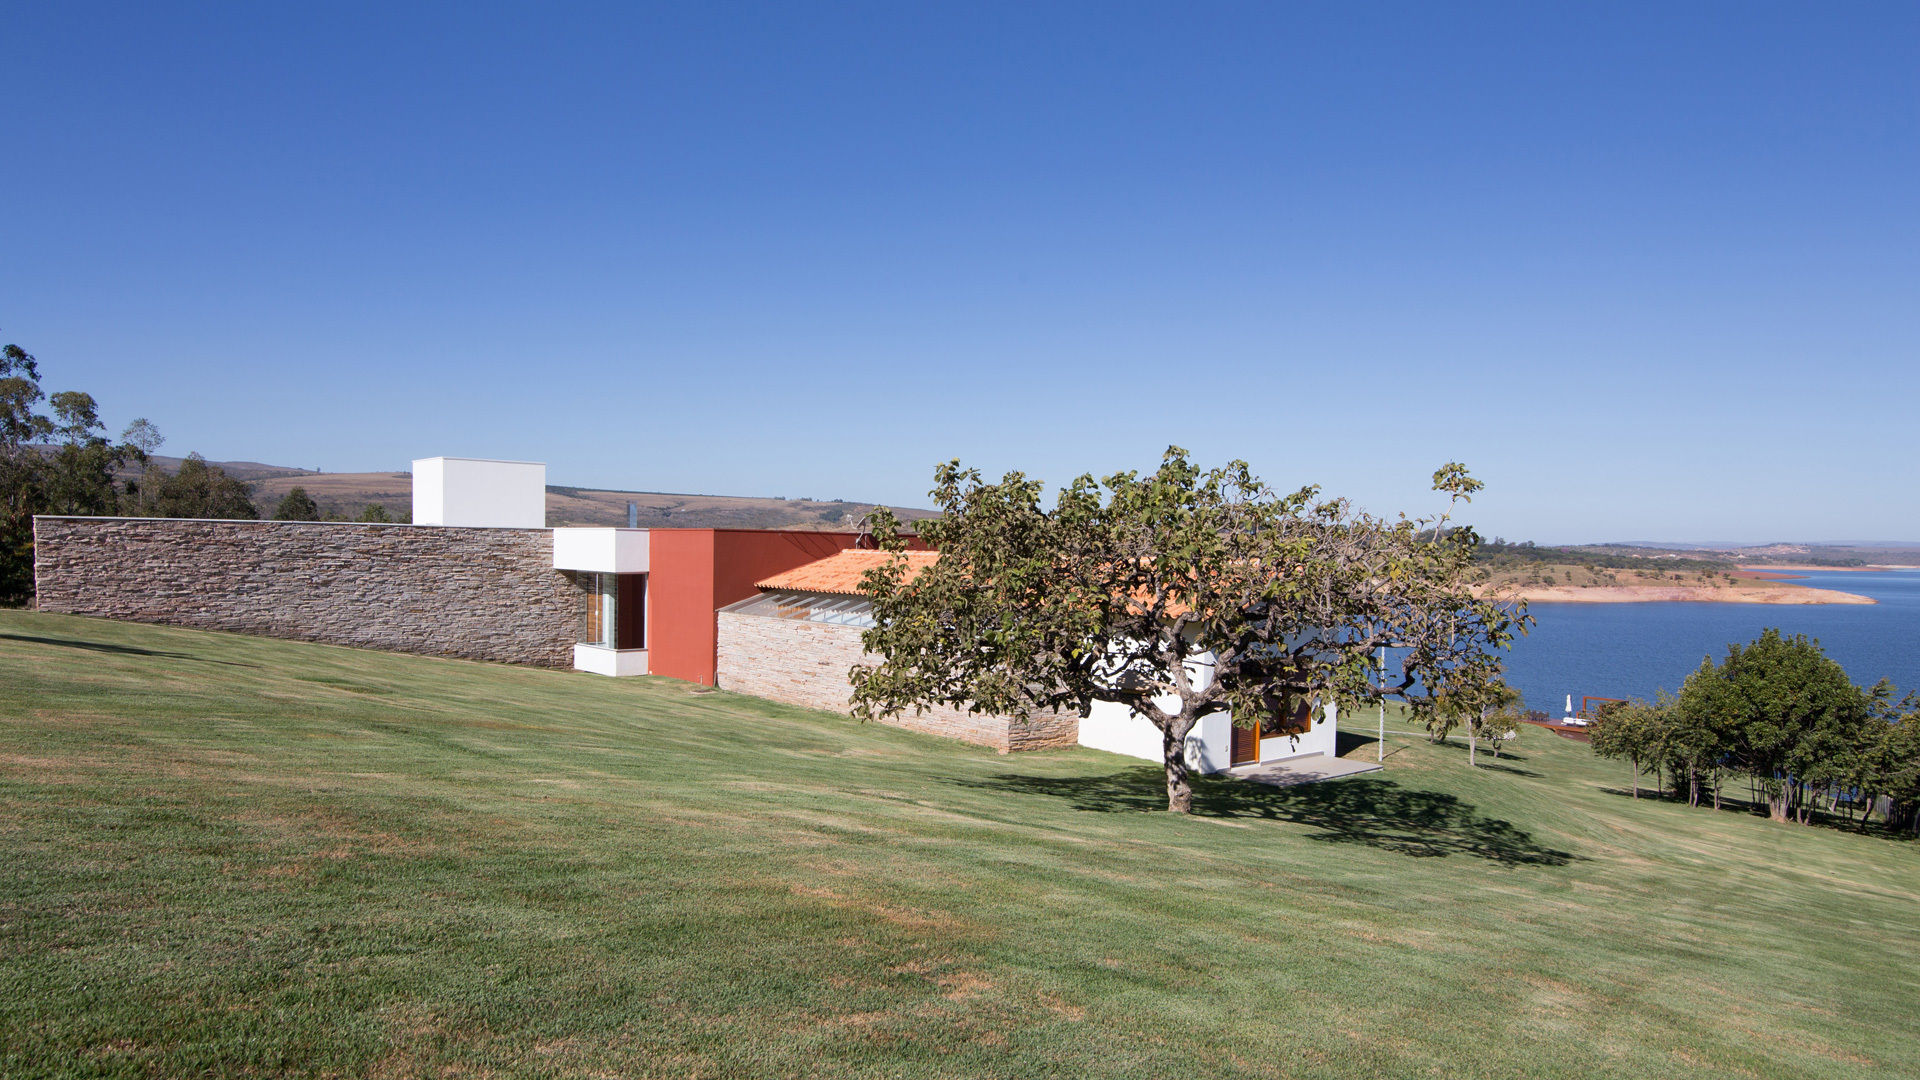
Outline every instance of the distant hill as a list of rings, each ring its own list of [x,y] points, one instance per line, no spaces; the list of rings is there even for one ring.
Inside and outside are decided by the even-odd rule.
[[[641,528],[761,528],[823,531],[853,529],[876,503],[631,491],[551,485],[547,488],[548,525],[625,526],[628,501],[636,504]],[[252,485],[252,497],[264,516],[295,486],[303,487],[324,512],[357,513],[367,504],[376,502],[397,518],[411,513],[412,479],[410,472],[333,473],[247,461],[211,462]],[[911,520],[933,516],[931,510],[893,508],[900,519]],[[176,471],[182,459],[157,455],[153,459],[168,471]]]
[[[1726,562],[1749,566],[1803,566],[1843,568],[1875,566],[1920,566],[1920,544],[1901,541],[1872,541],[1868,542],[1780,543],[1749,545],[1704,543],[1693,545],[1626,542],[1585,546],[1578,549],[1585,552],[1643,555],[1656,552],[1666,556]]]

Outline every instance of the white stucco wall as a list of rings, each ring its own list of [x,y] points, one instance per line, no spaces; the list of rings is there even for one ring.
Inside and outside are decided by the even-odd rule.
[[[554,528],[554,568],[563,570],[609,573],[640,573],[649,571],[650,551],[649,531],[644,529],[581,527]]]
[[[1162,733],[1150,721],[1118,703],[1096,702],[1080,724],[1080,745],[1156,762],[1162,761]],[[1224,771],[1231,766],[1232,717],[1224,712],[1203,717],[1185,739],[1189,767],[1204,774]],[[1271,737],[1260,740],[1260,761],[1265,762],[1312,754],[1336,755],[1337,709],[1330,704],[1319,711],[1309,731],[1297,737]]]
[[[546,468],[543,463],[448,457],[431,457],[413,461],[413,523],[423,525],[507,528],[545,528]]]
[[[602,675],[619,677],[644,675],[648,674],[648,650],[618,650],[584,643],[573,646],[574,669]]]

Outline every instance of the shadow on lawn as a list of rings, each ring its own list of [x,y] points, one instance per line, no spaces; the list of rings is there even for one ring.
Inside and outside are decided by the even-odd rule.
[[[1356,777],[1277,789],[1237,780],[1195,778],[1194,813],[1217,818],[1255,818],[1303,825],[1320,831],[1311,838],[1325,842],[1360,844],[1414,857],[1471,856],[1511,866],[1564,866],[1578,857],[1571,853],[1538,845],[1528,833],[1503,820],[1478,815],[1474,806],[1449,794],[1403,788],[1393,780],[1377,777]],[[1053,777],[1018,774],[959,782],[977,788],[1066,799],[1077,810],[1100,812],[1140,812],[1165,810],[1164,774],[1159,767],[1143,766],[1101,776]]]
[[[1476,756],[1478,768],[1538,779],[1542,774],[1519,766],[1512,763],[1527,761],[1525,756],[1509,750],[1496,757],[1489,751],[1482,748]],[[1460,760],[1459,764],[1465,768],[1469,748],[1464,744],[1450,739],[1437,743],[1427,743],[1429,747],[1441,751],[1453,751]]]
[[[73,639],[65,639],[10,633],[0,633],[0,640],[12,640],[44,645],[57,646],[114,654],[144,656],[172,659],[191,660],[228,666],[258,667],[258,665],[228,661],[214,660],[186,653],[154,650],[139,647]]]
[[[1704,796],[1698,806],[1689,807],[1686,795],[1669,790],[1642,785],[1637,794],[1628,786],[1600,786],[1599,791],[1620,798],[1670,805],[1693,811],[1727,814],[1769,820],[1768,805],[1762,800],[1723,794],[1720,808],[1715,809],[1710,796]],[[1781,823],[1787,825],[1870,836],[1899,841],[1920,842],[1920,831],[1889,828],[1883,820],[1865,821],[1833,811],[1821,809],[1814,812],[1806,822]]]

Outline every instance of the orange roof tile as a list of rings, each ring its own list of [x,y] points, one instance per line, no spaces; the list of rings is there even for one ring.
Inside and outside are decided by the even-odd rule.
[[[845,550],[828,557],[756,582],[756,588],[852,596],[863,595],[861,581],[866,572],[883,565],[896,556],[892,553],[874,550]],[[902,553],[907,561],[909,579],[939,559],[939,553],[932,551],[909,551]]]

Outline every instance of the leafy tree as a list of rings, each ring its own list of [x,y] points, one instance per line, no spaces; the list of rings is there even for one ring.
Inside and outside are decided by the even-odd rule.
[[[1465,699],[1499,678],[1497,651],[1522,627],[1525,615],[1474,594],[1467,582],[1477,537],[1470,529],[1449,527],[1447,518],[1380,520],[1309,488],[1279,496],[1252,475],[1244,461],[1204,472],[1175,446],[1155,473],[1079,477],[1044,508],[1042,483],[1015,472],[992,484],[956,461],[938,466],[932,495],[943,516],[916,524],[941,558],[911,577],[902,558],[866,575],[876,623],[863,640],[879,661],[852,669],[855,713],[865,719],[940,704],[1021,718],[1056,708],[1086,713],[1096,701],[1123,704],[1160,729],[1169,810],[1192,809],[1185,740],[1201,717],[1229,710],[1242,727],[1301,697],[1363,704],[1398,695],[1423,719],[1449,698]],[[1458,504],[1481,487],[1457,464],[1436,472],[1433,485]],[[1393,645],[1403,667],[1395,680],[1376,673],[1371,657],[1382,645]],[[874,536],[890,551],[903,549],[896,519],[877,512]]]
[[[359,516],[358,521],[365,523],[390,523],[393,519],[382,504],[376,503],[367,503]]]
[[[43,398],[36,359],[15,344],[0,346],[0,603],[18,604],[32,595],[32,515],[39,510],[43,497],[43,469],[35,445],[51,435],[52,421],[35,410]]]
[[[1448,688],[1433,695],[1432,707],[1426,712],[1425,725],[1431,743],[1443,742],[1456,728],[1465,727],[1467,734],[1470,766],[1476,765],[1477,746],[1481,740],[1491,738],[1497,746],[1498,738],[1489,733],[1512,731],[1518,715],[1514,710],[1520,700],[1519,693],[1500,681],[1482,685],[1461,685]]]
[[[158,427],[144,417],[132,420],[123,431],[121,438],[122,443],[134,448],[144,457],[150,457],[166,441]]]
[[[274,520],[295,521],[318,521],[320,512],[317,504],[302,486],[295,486],[279,501],[273,514]]]
[[[1483,741],[1498,759],[1507,740],[1516,737],[1525,719],[1521,696],[1518,691],[1503,683],[1498,683],[1493,686],[1488,700],[1476,714],[1470,717],[1469,766],[1476,764],[1474,751],[1476,742]]]
[[[1920,826],[1920,694],[1911,694],[1894,710],[1889,709],[1869,731],[1869,738],[1861,750],[1857,779],[1867,798],[1870,812],[1874,797],[1884,797],[1889,804],[1885,822],[1889,828],[1913,830]]]
[[[1686,681],[1678,698],[1679,720],[1676,737],[1688,760],[1704,760],[1703,755],[1717,752],[1746,770],[1754,780],[1773,820],[1808,819],[1807,797],[1810,785],[1846,775],[1848,748],[1862,741],[1873,705],[1870,696],[1852,683],[1840,666],[1825,655],[1818,643],[1802,635],[1784,636],[1775,628],[1745,646],[1729,645],[1726,659],[1717,665],[1708,660]]]
[[[1663,753],[1663,762],[1672,780],[1675,796],[1686,798],[1690,806],[1698,806],[1704,791],[1712,794],[1714,809],[1719,809],[1722,773],[1736,747],[1736,737],[1725,714],[1699,707],[1703,698],[1689,698],[1683,688],[1680,698],[1664,711],[1660,747]]]
[[[45,489],[41,512],[80,515],[109,515],[115,513],[120,499],[115,472],[130,460],[144,460],[146,455],[133,445],[113,445],[101,434],[105,427],[99,420],[94,397],[81,391],[64,391],[53,394],[49,400],[54,412],[53,435],[56,443],[44,461]]]
[[[1651,767],[1665,759],[1667,738],[1672,720],[1672,702],[1665,698],[1658,704],[1635,701],[1608,706],[1600,719],[1590,730],[1591,747],[1598,756],[1611,759],[1627,759],[1632,770],[1633,797],[1637,799],[1640,793],[1640,777]]]
[[[83,391],[61,391],[48,398],[41,386],[37,359],[15,344],[0,347],[0,603],[17,604],[31,598],[33,586],[32,518],[36,514],[112,514],[119,501],[114,472],[127,460],[145,455],[129,444],[113,445],[103,436],[96,401]],[[38,410],[43,400],[53,409],[51,417]]]
[[[231,476],[196,453],[189,453],[176,473],[149,480],[140,486],[138,512],[145,516],[161,517],[252,520],[258,518],[258,510],[251,501],[249,485]]]

